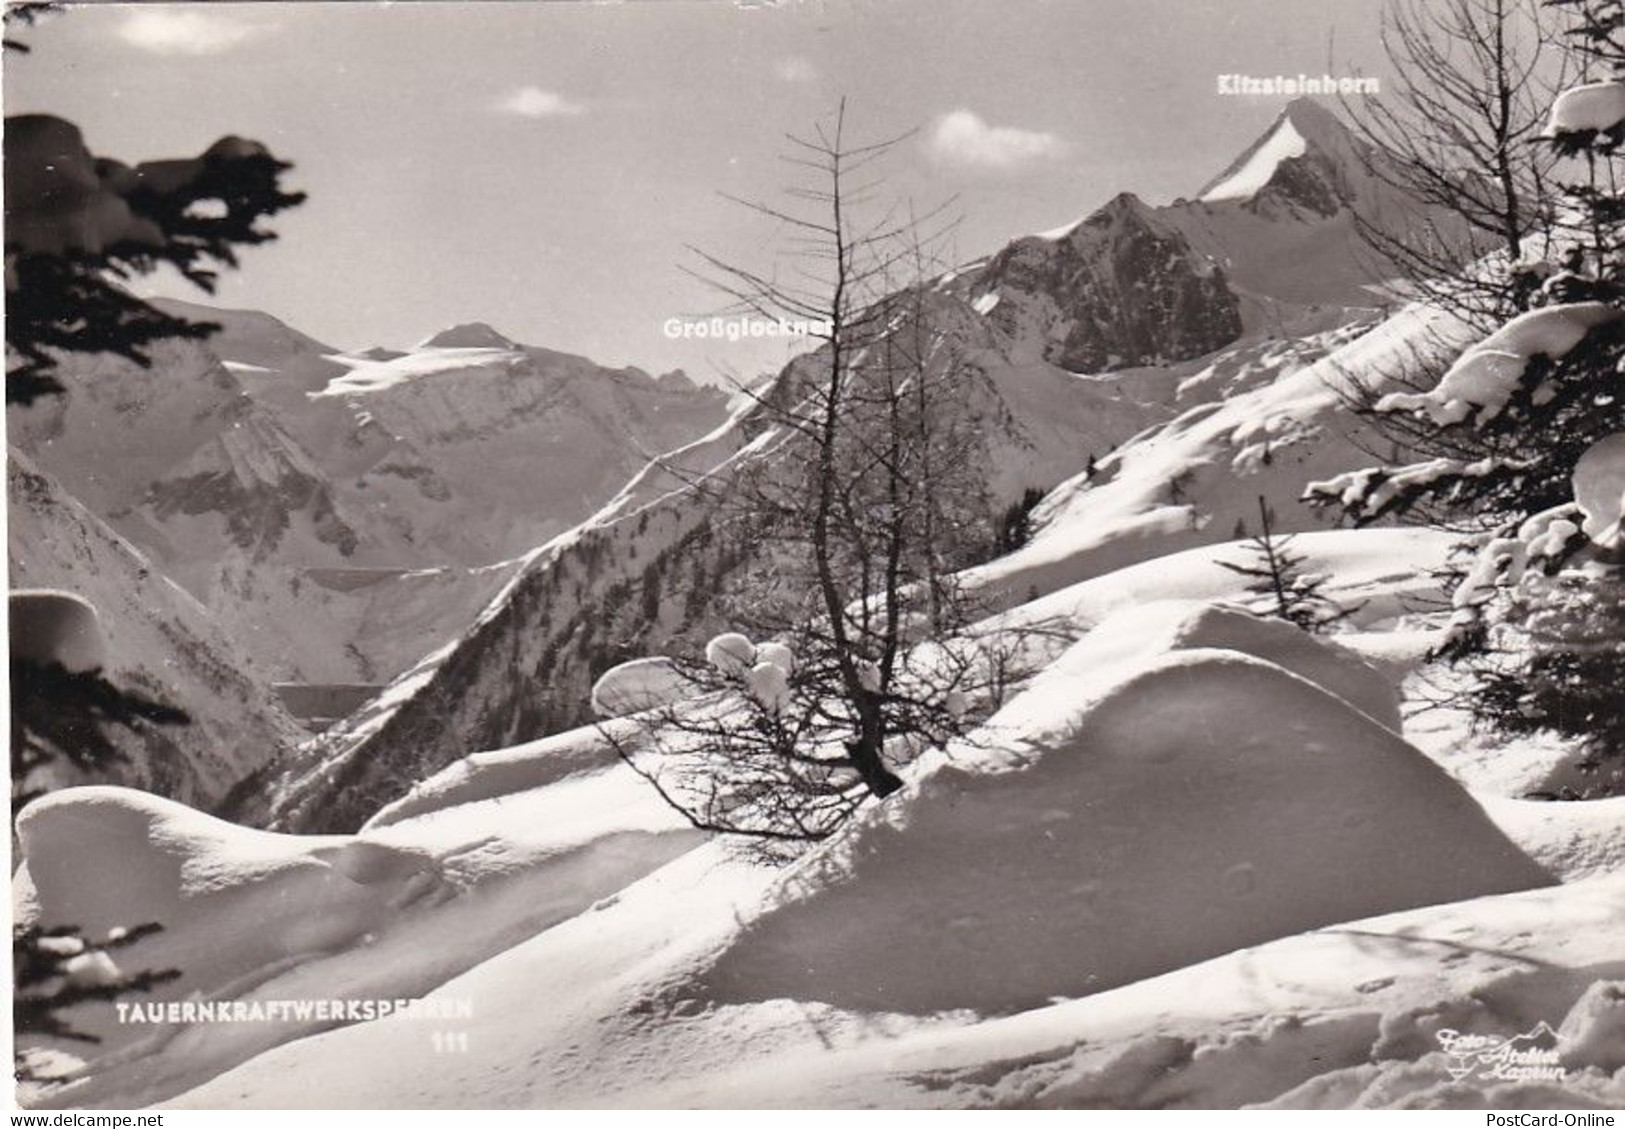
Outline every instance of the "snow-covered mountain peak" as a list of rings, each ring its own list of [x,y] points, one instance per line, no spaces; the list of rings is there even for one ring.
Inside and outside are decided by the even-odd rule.
[[[1234,161],[1197,194],[1199,204],[1239,203],[1257,210],[1268,210],[1272,204],[1329,217],[1367,193],[1365,185],[1367,160],[1360,143],[1332,111],[1312,98],[1299,98],[1288,104],[1267,130]]]
[[[435,334],[416,345],[417,349],[446,348],[474,348],[512,350],[519,348],[518,343],[484,322],[471,322],[452,326]]]
[[[1209,203],[1235,199],[1249,199],[1268,184],[1284,160],[1302,157],[1307,151],[1308,143],[1294,125],[1289,114],[1283,113],[1268,132],[1256,142],[1223,174],[1200,193],[1199,200]]]

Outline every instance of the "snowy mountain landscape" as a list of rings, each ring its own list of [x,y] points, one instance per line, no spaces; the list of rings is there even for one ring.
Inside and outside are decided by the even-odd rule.
[[[1625,562],[1619,221],[1593,180],[1531,223],[1515,256],[1450,176],[1442,190],[1344,98],[1282,98],[1234,154],[1180,173],[1188,193],[1080,193],[1077,221],[945,260],[925,221],[865,227],[842,211],[841,161],[914,152],[846,140],[846,104],[796,144],[819,189],[767,206],[728,190],[800,251],[763,269],[701,254],[696,270],[750,315],[815,312],[829,277],[828,330],[735,388],[520,342],[483,321],[461,320],[409,347],[334,347],[265,312],[147,296],[164,329],[129,347],[9,346],[8,409],[18,1103],[32,1109],[942,1108],[1617,1109],[1625,1105],[1625,749],[1618,690]],[[47,284],[12,265],[117,252],[82,216],[159,215],[163,181],[61,142],[28,150],[7,124],[8,297]],[[1530,119],[1561,158],[1541,178],[1619,159],[1625,86],[1611,79],[1552,92]],[[564,124],[600,114],[530,87],[514,114]],[[1045,147],[1012,128],[983,164],[1002,176]],[[25,187],[83,156],[79,196]],[[13,395],[25,375],[60,387]]]

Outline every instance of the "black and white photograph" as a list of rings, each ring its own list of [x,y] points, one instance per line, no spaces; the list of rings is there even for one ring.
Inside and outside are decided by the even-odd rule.
[[[8,0],[3,58],[13,1124],[158,1126],[209,1111],[382,1110],[1475,1110],[1460,1125],[1609,1129],[1625,1095],[1625,0],[735,0],[68,3]]]

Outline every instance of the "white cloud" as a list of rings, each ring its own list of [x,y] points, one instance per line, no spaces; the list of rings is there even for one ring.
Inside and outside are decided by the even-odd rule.
[[[990,126],[973,111],[962,109],[948,113],[937,120],[926,140],[926,150],[939,163],[973,169],[1007,171],[1039,161],[1054,158],[1064,152],[1065,146],[1060,138],[1051,133],[1001,126]]]
[[[532,85],[519,88],[499,102],[496,107],[501,112],[537,119],[552,117],[575,116],[584,112],[585,107],[566,98],[562,95]]]
[[[117,28],[117,35],[132,46],[159,54],[180,55],[205,55],[227,51],[264,30],[263,25],[246,22],[237,17],[190,8],[152,6],[132,9]]]
[[[794,84],[804,84],[816,81],[820,77],[817,68],[807,59],[797,56],[779,58],[774,67],[776,77],[782,82]]]

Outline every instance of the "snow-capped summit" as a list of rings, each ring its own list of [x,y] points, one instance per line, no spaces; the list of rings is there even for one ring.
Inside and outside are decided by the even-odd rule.
[[[1223,173],[1200,192],[1198,197],[1201,201],[1210,203],[1222,200],[1250,198],[1264,187],[1276,173],[1284,161],[1300,158],[1307,152],[1307,142],[1294,127],[1289,115],[1283,113],[1270,130]]]
[[[1036,342],[1055,363],[1102,370],[1199,356],[1235,339],[1243,331],[1277,332],[1283,322],[1312,307],[1382,305],[1390,272],[1357,232],[1361,223],[1400,233],[1424,215],[1432,229],[1448,237],[1457,221],[1432,212],[1394,186],[1403,181],[1374,167],[1381,161],[1329,108],[1311,98],[1289,103],[1271,125],[1193,199],[1155,206],[1121,195],[1080,221],[1019,240],[984,264],[959,272],[952,287],[970,295],[979,314]],[[1078,282],[1101,272],[1115,273],[1119,281],[1101,314],[1099,285],[1078,286]],[[1084,289],[1092,295],[1079,308],[1070,308]],[[1140,323],[1125,335],[1124,324]]]
[[[417,345],[416,349],[455,348],[482,348],[508,350],[517,349],[517,343],[488,324],[481,322],[471,322],[453,326],[434,334]]]
[[[1312,99],[1302,98],[1292,101],[1264,134],[1197,194],[1199,202],[1211,204],[1233,200],[1294,205],[1326,217],[1351,202],[1360,189],[1367,158],[1349,130],[1330,110]]]

